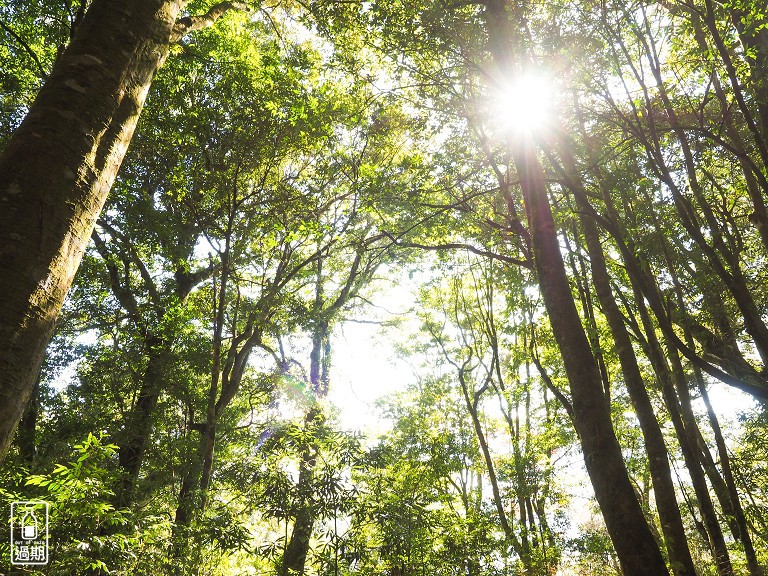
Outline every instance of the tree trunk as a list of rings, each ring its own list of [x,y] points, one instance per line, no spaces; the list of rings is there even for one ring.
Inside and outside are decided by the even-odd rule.
[[[727,447],[716,415],[710,402],[706,387],[701,376],[697,375],[698,387],[706,407],[709,420],[714,434],[724,478],[727,488],[736,524],[739,532],[738,536],[743,545],[747,562],[747,567],[751,576],[758,576],[762,575],[762,569],[758,563],[754,547],[745,515],[734,479]]]
[[[699,460],[693,434],[699,431],[691,409],[686,410],[687,383],[681,362],[674,348],[670,346],[668,355],[672,368],[667,364],[661,344],[658,340],[641,292],[634,277],[629,277],[633,284],[638,309],[647,339],[647,355],[662,386],[663,397],[671,418],[698,503],[702,515],[706,538],[717,564],[718,574],[728,576],[733,574],[728,552]],[[681,397],[679,401],[675,393],[675,388]]]
[[[115,492],[115,502],[116,508],[121,508],[131,503],[134,490],[152,430],[152,420],[162,389],[163,380],[161,350],[167,343],[155,335],[149,335],[146,339],[149,356],[142,383],[136,403],[129,416],[125,426],[124,436],[118,441],[118,460],[122,469],[123,475]]]
[[[303,575],[305,570],[305,564],[310,545],[311,538],[316,518],[314,508],[309,502],[304,501],[298,511],[295,519],[291,536],[283,557],[280,575],[287,576],[295,574]],[[314,476],[314,458],[309,456],[302,460],[298,487],[300,491],[312,485]]]
[[[531,238],[535,270],[546,310],[562,357],[572,396],[573,420],[583,451],[586,467],[608,530],[625,576],[657,576],[669,573],[658,545],[645,517],[630,480],[612,424],[609,404],[602,386],[600,374],[575,305],[566,273],[546,187],[543,170],[535,152],[535,145],[524,138],[508,143],[520,181]],[[487,3],[485,16],[490,48],[500,78],[504,78],[515,69],[512,51],[512,28],[505,0],[492,0]]]
[[[724,515],[734,537],[742,542],[750,576],[760,576],[760,570],[730,466],[730,460],[717,418],[710,403],[702,371],[694,365],[693,370],[696,383],[706,407],[710,424],[713,430],[723,472],[721,477],[707,445],[697,426],[695,430],[697,443],[699,447],[700,461],[719,501]],[[730,320],[724,313],[725,308],[722,304],[719,295],[715,293],[712,298],[716,302],[707,304],[716,319],[716,323],[721,326],[720,331],[727,334],[734,333]],[[685,308],[685,302],[683,285],[673,272],[672,279],[675,289],[679,309]],[[692,337],[689,330],[684,330],[684,336],[689,347],[693,347]],[[666,246],[664,252],[668,263],[672,261]],[[735,337],[730,345],[736,349]],[[675,269],[668,264],[670,271]]]
[[[31,464],[37,453],[37,447],[36,436],[40,405],[40,384],[42,376],[42,370],[39,374],[34,386],[32,396],[19,425],[19,430],[15,440],[18,447],[20,456],[25,463]]]
[[[29,398],[59,311],[77,269],[94,226],[127,149],[154,74],[168,54],[169,42],[182,0],[94,0],[69,47],[57,61],[50,76],[0,158],[0,291],[3,295],[0,316],[0,452],[2,461]]]
[[[526,570],[530,570],[531,566],[530,550],[525,539],[521,541],[517,537],[506,513],[495,467],[487,440],[480,421],[478,411],[478,403],[481,392],[470,391],[463,366],[453,365],[457,368],[458,376],[466,406],[470,415],[477,441],[484,460],[491,487],[494,505],[503,531],[513,549],[518,555]]]
[[[686,460],[686,464],[696,491],[699,501],[699,505],[710,540],[718,571],[721,576],[730,576],[734,574],[728,550],[706,482],[698,454],[699,452],[696,446],[696,436],[699,432],[695,415],[692,409],[688,383],[684,375],[678,355],[674,353],[669,355],[672,365],[672,373],[679,400],[679,406],[685,432],[680,439],[681,446],[686,442],[689,447],[690,455]],[[671,402],[676,402],[670,398]]]
[[[281,576],[288,576],[292,574],[304,575],[306,560],[317,515],[312,493],[315,469],[319,447],[317,440],[310,437],[310,443],[303,448],[297,491],[299,495],[299,507],[296,514],[291,537],[286,547],[281,566]],[[328,322],[321,314],[324,305],[322,278],[322,260],[318,260],[316,274],[316,290],[314,311],[320,317],[316,318],[312,336],[312,348],[310,352],[310,386],[317,397],[325,397],[329,386],[328,357],[330,351]],[[322,422],[324,416],[319,406],[312,406],[305,416],[305,427],[313,426],[317,422]]]
[[[300,464],[299,479],[297,489],[300,503],[296,515],[291,536],[283,556],[280,572],[281,576],[300,575],[304,574],[306,558],[309,551],[313,530],[317,515],[316,506],[313,502],[314,498],[313,491],[314,475],[319,447],[316,438],[310,438],[309,444],[304,446]],[[318,406],[313,406],[307,413],[305,417],[305,426],[309,427],[323,421],[324,417],[321,410]]]
[[[199,476],[202,466],[201,456],[198,450],[194,450],[187,464],[180,487],[172,530],[170,552],[170,564],[168,573],[177,576],[185,575],[189,562],[189,555],[192,548],[190,538],[189,530],[195,510],[196,496]]]
[[[768,141],[768,27],[768,18],[763,11],[759,13],[755,4],[751,14],[745,10],[730,8],[731,21],[737,30],[745,52],[750,51],[754,56],[745,60],[750,69],[750,78],[747,84],[748,89],[754,97],[762,131],[763,138]],[[768,222],[764,222],[764,227]]]
[[[656,504],[673,573],[677,576],[692,576],[696,575],[674,489],[667,448],[645,386],[622,314],[614,298],[597,229],[593,220],[580,211],[582,226],[591,262],[592,276],[598,298],[612,334],[625,382],[642,431],[649,462]],[[587,202],[580,194],[576,194],[577,203]]]
[[[610,409],[601,382],[600,374],[575,305],[566,273],[547,193],[543,170],[536,156],[534,144],[523,138],[510,142],[510,150],[521,184],[534,255],[534,265],[546,310],[562,357],[572,396],[573,420],[581,444],[588,473],[622,569],[627,576],[669,574],[660,550],[641,508],[630,480],[611,421]],[[487,4],[486,19],[490,48],[500,76],[505,77],[515,69],[511,49],[511,27],[504,0],[493,0]]]
[[[579,436],[587,469],[610,536],[625,575],[661,575],[669,572],[631,484],[613,427],[599,372],[575,306],[564,267],[541,167],[533,152],[518,150],[515,154],[515,163],[520,175],[532,239],[535,267],[546,310],[563,359],[571,393],[575,427]]]

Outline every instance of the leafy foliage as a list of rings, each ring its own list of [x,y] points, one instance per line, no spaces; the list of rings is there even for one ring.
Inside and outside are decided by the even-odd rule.
[[[638,502],[667,561],[685,548],[700,574],[759,573],[768,561],[764,405],[745,400],[738,422],[708,398],[726,385],[764,401],[768,394],[768,297],[765,291],[768,249],[768,14],[754,2],[410,2],[282,2],[250,13],[231,11],[215,25],[180,39],[154,81],[137,133],[94,233],[0,484],[3,501],[39,498],[51,502],[51,561],[45,574],[251,574],[374,575],[621,574],[616,539],[602,521],[580,459],[583,439],[573,427],[578,406],[567,376],[556,323],[547,315],[535,220],[516,150],[541,167],[570,299],[576,308],[600,377],[599,390]],[[0,6],[0,146],[6,142],[78,24],[89,2],[4,2]],[[378,435],[347,431],[330,402],[341,325],[351,321],[388,324],[384,337],[412,367],[398,391],[376,407],[389,429]],[[504,121],[503,89],[513,75],[530,67],[549,76],[556,86],[550,123],[521,141]],[[659,428],[685,542],[670,541],[648,445],[648,424]],[[384,287],[398,283],[417,294],[405,314],[378,313]],[[628,335],[626,346],[610,319],[611,305]],[[631,378],[638,377],[648,403],[640,406]],[[504,50],[494,45],[494,24],[503,29]],[[211,2],[191,2],[189,13],[204,13]],[[507,23],[488,18],[497,5]]]

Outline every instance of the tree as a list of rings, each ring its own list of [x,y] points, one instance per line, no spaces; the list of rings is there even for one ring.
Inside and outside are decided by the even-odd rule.
[[[0,458],[4,458],[29,398],[56,320],[93,229],[129,145],[153,77],[166,58],[171,44],[193,30],[211,25],[235,4],[227,2],[214,6],[203,16],[177,19],[184,3],[178,0],[156,0],[140,3],[121,0],[94,0],[66,50],[59,58],[21,125],[7,143],[0,157],[0,187],[4,208],[0,226],[0,267],[3,279],[0,288],[6,296],[0,309],[0,339],[5,343],[0,354]]]
[[[467,263],[461,258],[453,258],[454,278],[441,284],[439,280],[433,294],[424,294],[422,302],[426,310],[420,314],[431,340],[430,345],[439,350],[435,364],[450,366],[454,374],[449,375],[469,417],[483,465],[483,481],[487,477],[498,522],[522,569],[532,573],[544,574],[556,570],[560,555],[550,528],[554,515],[549,506],[552,468],[550,458],[555,445],[536,434],[550,422],[550,409],[545,386],[532,375],[529,343],[533,326],[528,317],[517,325],[514,312],[521,302],[504,297],[504,283],[522,282],[516,270],[508,270],[485,259],[469,257]],[[502,460],[497,454],[500,433],[507,433],[512,451]],[[497,403],[505,426],[500,426],[488,416],[487,402]],[[531,390],[539,384],[543,396]],[[569,402],[562,409],[573,412]],[[542,414],[547,422],[540,421]]]

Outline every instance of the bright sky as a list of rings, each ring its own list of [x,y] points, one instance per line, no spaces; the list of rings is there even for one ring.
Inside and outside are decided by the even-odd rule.
[[[491,112],[499,122],[502,129],[517,137],[529,137],[546,128],[553,122],[555,117],[556,81],[543,70],[530,70],[513,79],[498,90],[495,99]]]
[[[415,380],[414,371],[407,361],[399,357],[396,351],[393,330],[379,323],[410,317],[408,312],[416,303],[417,280],[390,283],[377,292],[374,305],[359,316],[367,322],[348,321],[335,330],[333,341],[333,353],[331,377],[332,386],[328,399],[340,410],[341,426],[346,429],[364,431],[373,435],[385,430],[389,425],[380,418],[375,402],[385,396],[404,389],[411,382]],[[408,321],[403,327],[407,332],[416,328]],[[407,274],[399,272],[406,280]]]
[[[332,386],[328,400],[339,409],[342,429],[359,430],[374,435],[385,430],[389,424],[382,419],[375,405],[376,401],[392,393],[404,390],[406,386],[416,380],[415,368],[405,359],[399,356],[396,347],[399,339],[418,331],[418,322],[409,311],[416,305],[418,285],[427,277],[409,279],[407,274],[400,270],[397,281],[383,285],[376,292],[372,307],[359,315],[366,322],[348,321],[337,328],[333,336],[333,353],[331,378]],[[752,397],[720,382],[713,382],[709,388],[710,399],[719,420],[736,425],[739,413],[753,411],[757,404]],[[706,423],[705,409],[702,400],[695,400],[694,407]],[[379,323],[406,319],[399,328],[389,328]],[[412,364],[419,365],[418,359],[414,359]]]
[[[374,435],[385,430],[386,425],[380,417],[374,402],[385,396],[403,389],[409,381],[414,379],[412,370],[405,361],[397,357],[393,345],[382,335],[380,326],[368,324],[347,323],[334,338],[334,362],[332,370],[333,386],[328,398],[340,411],[341,424],[344,429],[365,431]]]

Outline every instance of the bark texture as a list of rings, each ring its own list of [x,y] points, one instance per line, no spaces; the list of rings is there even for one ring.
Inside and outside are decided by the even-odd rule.
[[[304,575],[306,559],[310,549],[311,538],[317,518],[317,509],[313,492],[316,466],[320,446],[317,439],[311,438],[306,446],[302,448],[299,479],[297,490],[299,500],[291,536],[286,546],[280,569],[280,576],[288,576],[292,574]],[[315,311],[320,317],[316,321],[312,337],[313,344],[310,356],[310,385],[318,398],[325,398],[329,387],[330,348],[328,320],[320,313],[323,309],[324,299],[322,276],[322,259],[317,262],[316,280]],[[318,405],[313,405],[306,413],[304,423],[306,429],[325,421],[325,416]]]
[[[677,576],[697,576],[691,555],[683,522],[677,500],[669,460],[668,450],[651,402],[634,350],[631,338],[622,313],[614,296],[605,256],[596,222],[592,216],[587,193],[580,181],[574,159],[566,143],[560,151],[564,163],[563,170],[576,202],[587,251],[589,256],[592,280],[598,300],[609,327],[629,395],[641,428],[648,457],[656,505],[672,571]],[[607,197],[608,191],[601,187],[602,194]]]
[[[299,502],[290,539],[287,544],[279,572],[280,576],[298,575],[303,576],[305,572],[306,559],[310,549],[311,538],[317,518],[316,494],[313,494],[315,473],[319,448],[317,440],[311,438],[307,445],[302,448],[298,486],[297,491]],[[325,418],[319,406],[312,406],[305,415],[305,426],[309,427],[323,422]]]
[[[151,334],[147,339],[148,355],[148,360],[142,383],[137,400],[127,419],[123,437],[118,440],[118,461],[124,474],[115,492],[115,503],[117,508],[129,505],[133,500],[133,493],[139,478],[139,474],[151,436],[155,411],[158,402],[163,389],[163,363],[162,352],[167,343],[161,338]]]
[[[100,212],[128,147],[154,74],[165,59],[182,0],[94,0],[69,47],[63,53],[18,130],[0,156],[0,293],[4,294],[0,307],[0,446],[0,460],[4,457],[32,391],[52,329]]]

